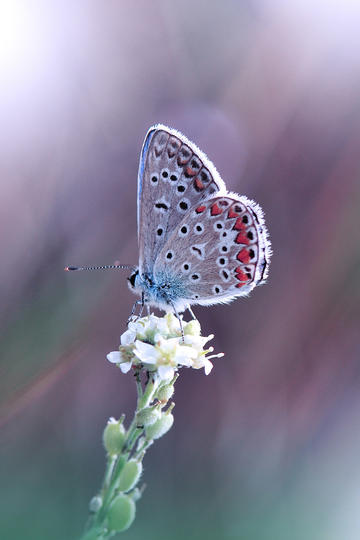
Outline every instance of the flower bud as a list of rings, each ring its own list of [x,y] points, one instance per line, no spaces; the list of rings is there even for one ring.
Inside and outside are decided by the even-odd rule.
[[[157,403],[156,405],[142,409],[138,412],[136,417],[137,423],[139,426],[143,426],[145,427],[149,426],[153,424],[158,420],[161,413],[160,414],[159,408]]]
[[[127,495],[123,494],[118,494],[111,504],[108,511],[107,518],[108,519],[107,523],[108,527],[111,531],[115,531],[120,532],[125,530],[129,528],[133,521],[135,517],[136,506],[132,498]]]
[[[124,427],[121,422],[111,418],[108,423],[104,430],[103,435],[103,443],[105,448],[109,455],[113,455],[120,454],[123,448],[125,437],[126,432]]]
[[[126,492],[130,490],[135,487],[142,473],[142,463],[134,459],[130,459],[124,466],[120,473],[117,484],[117,488],[122,492]]]
[[[91,500],[89,504],[89,509],[90,513],[95,513],[101,508],[102,504],[102,498],[99,496],[94,496]]]
[[[162,386],[159,388],[156,394],[156,397],[160,402],[165,403],[173,396],[174,392],[174,385],[170,383]]]
[[[174,406],[174,402],[169,408],[156,422],[145,429],[145,432],[147,440],[158,439],[164,435],[169,431],[173,424],[174,418],[171,412]]]

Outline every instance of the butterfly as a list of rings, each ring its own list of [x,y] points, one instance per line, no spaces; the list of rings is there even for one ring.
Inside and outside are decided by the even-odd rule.
[[[173,310],[176,315],[194,305],[210,305],[229,302],[238,297],[248,295],[255,286],[264,283],[267,277],[271,251],[271,246],[265,224],[262,210],[258,204],[244,196],[229,192],[214,165],[200,149],[177,130],[158,124],[149,129],[144,141],[139,162],[137,210],[139,255],[139,263],[128,279],[130,288],[142,297],[138,303],[156,307],[166,311]],[[127,265],[111,265],[110,268],[123,268]],[[67,270],[83,269],[75,267],[66,267]]]

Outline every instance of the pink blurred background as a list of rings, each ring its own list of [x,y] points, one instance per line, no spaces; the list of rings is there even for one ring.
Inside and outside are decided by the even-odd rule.
[[[244,540],[358,540],[360,533],[360,468],[357,462],[360,450],[360,288],[360,5],[354,1],[247,0],[242,2],[96,0],[75,2],[3,0],[0,7],[0,167],[1,303],[0,452],[2,468],[0,526],[4,539],[77,539],[86,520],[88,501],[100,486],[104,463],[101,434],[107,418],[134,411],[135,382],[105,361],[105,355],[116,347],[135,298],[127,288],[126,272],[68,274],[62,271],[66,264],[137,263],[136,180],[140,149],[147,129],[157,121],[179,129],[209,155],[230,189],[254,199],[264,208],[274,251],[268,283],[228,306],[194,309],[206,333],[215,333],[214,347],[227,355],[217,361],[211,375],[183,370],[177,385],[174,429],[146,455],[144,479],[147,485],[135,522],[125,538]]]

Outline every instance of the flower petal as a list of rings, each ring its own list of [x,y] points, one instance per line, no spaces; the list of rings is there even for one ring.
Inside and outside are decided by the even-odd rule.
[[[118,351],[113,351],[108,354],[107,355],[106,357],[109,362],[117,364],[117,363],[121,363],[123,361],[121,353]]]
[[[119,366],[121,370],[123,373],[127,373],[131,368],[132,366],[132,362],[130,361],[126,362],[124,362],[119,364]]]
[[[175,369],[168,365],[160,365],[159,367],[158,365],[157,371],[160,378],[160,379],[165,380],[172,379],[174,375]]]
[[[159,356],[157,351],[153,345],[136,340],[135,345],[134,354],[144,363],[155,364]]]
[[[211,371],[213,367],[213,365],[211,361],[206,359],[204,361],[204,370],[206,375],[208,375]]]
[[[132,344],[135,340],[136,336],[136,332],[134,330],[130,329],[126,330],[121,336],[120,341],[122,346],[126,346]]]

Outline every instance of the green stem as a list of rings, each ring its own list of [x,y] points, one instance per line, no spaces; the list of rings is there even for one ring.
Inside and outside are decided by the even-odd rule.
[[[139,374],[136,374],[137,398],[137,404],[134,416],[126,434],[122,453],[117,456],[108,456],[108,459],[102,487],[100,491],[102,498],[102,506],[93,517],[90,525],[81,540],[91,537],[92,532],[95,537],[97,531],[99,535],[97,538],[105,539],[110,538],[113,534],[105,530],[105,523],[107,512],[115,494],[119,476],[125,464],[129,458],[139,437],[144,432],[144,428],[137,425],[137,415],[140,410],[149,406],[154,399],[155,393],[159,385],[158,379],[150,376],[143,391]],[[134,457],[139,458],[139,456],[145,452],[152,442],[145,441],[138,450],[134,453]]]

